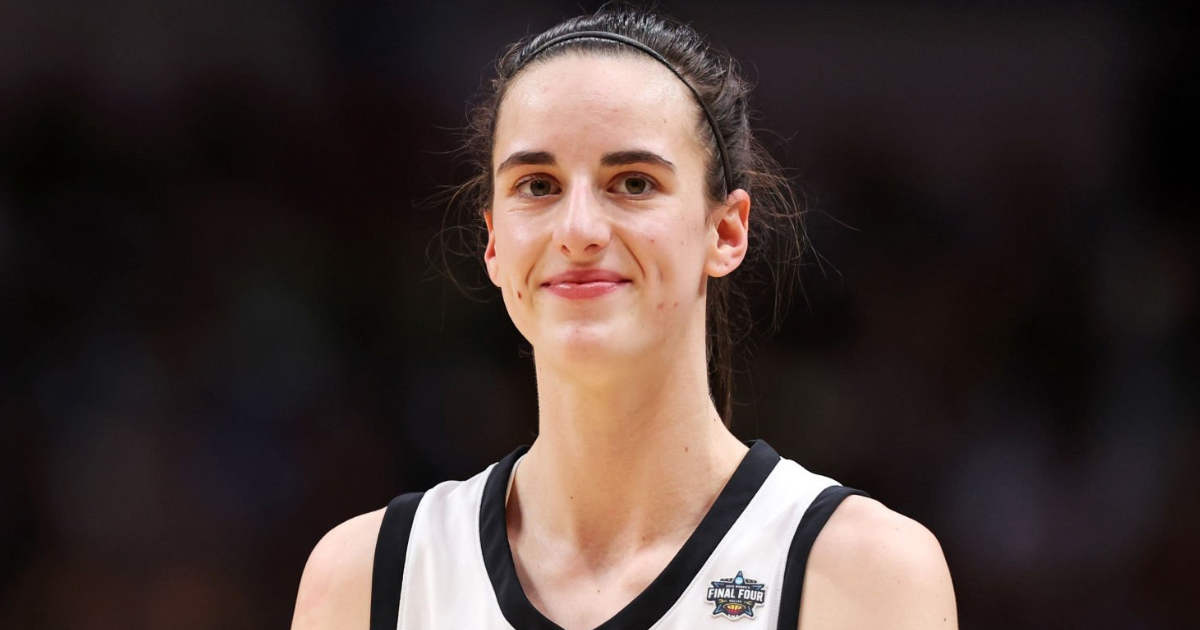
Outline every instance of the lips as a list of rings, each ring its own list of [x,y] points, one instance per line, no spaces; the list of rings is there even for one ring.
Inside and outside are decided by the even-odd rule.
[[[548,278],[541,286],[555,295],[568,299],[586,299],[598,297],[612,292],[629,283],[629,279],[618,273],[601,269],[571,270]]]

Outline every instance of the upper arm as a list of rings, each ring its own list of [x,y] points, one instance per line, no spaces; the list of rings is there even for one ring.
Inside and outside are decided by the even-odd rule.
[[[809,560],[803,589],[800,627],[809,630],[836,630],[842,628],[957,629],[955,598],[947,564],[940,546],[933,534],[920,524],[888,509],[878,502],[864,497],[850,496],[836,510],[815,541]]]
[[[349,520],[334,528],[321,539],[311,553],[301,578],[292,625],[293,630],[360,629],[366,630],[369,626],[372,573],[375,547],[384,512],[382,509]]]

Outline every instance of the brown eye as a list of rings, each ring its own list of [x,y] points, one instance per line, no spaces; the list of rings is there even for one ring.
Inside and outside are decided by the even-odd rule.
[[[635,195],[641,195],[650,192],[654,187],[653,183],[646,177],[631,175],[622,178],[618,186],[618,192]]]
[[[531,197],[541,197],[558,193],[559,192],[556,184],[551,180],[543,178],[531,178],[519,182],[517,188],[518,192]]]

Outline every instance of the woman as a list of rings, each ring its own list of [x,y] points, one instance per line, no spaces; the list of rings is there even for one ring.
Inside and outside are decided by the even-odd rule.
[[[769,628],[954,628],[957,620],[949,574],[937,540],[922,526],[777,454],[765,443],[742,444],[727,429],[733,324],[730,274],[748,258],[750,230],[799,248],[799,213],[771,161],[754,142],[747,121],[747,86],[728,57],[708,47],[692,29],[654,15],[621,9],[573,19],[512,47],[500,60],[494,95],[477,113],[479,176],[467,186],[465,198],[477,201],[488,233],[483,261],[514,323],[534,348],[539,402],[539,434],[535,442],[466,482],[446,482],[423,494],[399,496],[388,508],[360,516],[332,529],[313,550],[301,582],[293,628],[691,628],[720,626],[732,620]],[[772,255],[777,260],[795,260],[795,251]]]

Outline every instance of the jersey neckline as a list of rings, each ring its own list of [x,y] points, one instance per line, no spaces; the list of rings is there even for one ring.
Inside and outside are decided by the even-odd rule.
[[[778,463],[780,456],[763,440],[746,442],[750,448],[696,529],[660,574],[628,604],[594,630],[613,630],[631,628],[649,628],[669,611],[679,599]],[[505,511],[508,486],[514,464],[530,447],[522,446],[497,463],[490,472],[483,490],[479,524],[481,546],[484,562],[502,613],[512,627],[533,630],[563,630],[558,625],[544,616],[528,599],[518,579],[507,535]]]

